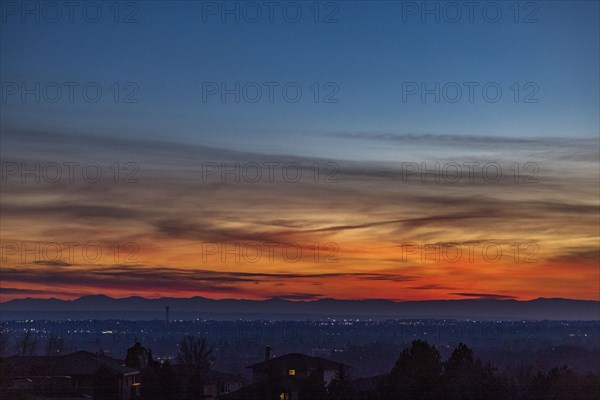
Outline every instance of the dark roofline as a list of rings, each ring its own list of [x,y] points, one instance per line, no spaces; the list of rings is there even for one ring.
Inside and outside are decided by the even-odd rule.
[[[213,378],[216,380],[243,381],[243,378],[237,375],[216,370],[212,368],[201,372],[201,376],[204,378]],[[171,367],[176,374],[180,374],[185,372],[185,370],[191,368],[195,368],[191,365],[185,364],[172,364]]]
[[[284,358],[297,357],[314,360],[315,361],[335,364],[339,367],[340,365],[349,368],[351,367],[346,364],[331,360],[327,359],[321,357],[311,356],[301,353],[289,353],[284,355],[270,359],[271,360],[266,360],[256,363],[249,365],[245,368],[253,368],[269,364],[270,363],[275,362]]]
[[[121,375],[133,375],[141,373],[139,369],[131,368],[124,365],[124,361],[120,359],[114,358],[105,354],[99,354],[81,350],[69,354],[45,356],[26,356],[14,355],[5,359],[6,364],[14,363],[18,363],[21,361],[31,361],[36,367],[41,366],[51,366],[60,367],[64,365],[65,360],[68,360],[79,357],[83,357],[88,358],[98,364],[106,367],[114,373]],[[75,373],[70,373],[71,376],[78,375]]]

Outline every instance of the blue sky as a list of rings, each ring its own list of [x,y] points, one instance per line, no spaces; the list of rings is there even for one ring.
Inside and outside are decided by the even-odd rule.
[[[138,23],[113,23],[111,10],[105,5],[100,22],[88,23],[77,12],[73,24],[64,17],[58,23],[21,21],[18,16],[5,14],[2,29],[2,82],[99,82],[104,89],[102,101],[91,105],[83,101],[33,104],[10,98],[4,102],[3,128],[37,129],[82,134],[114,134],[120,137],[144,137],[261,151],[314,153],[326,148],[341,158],[360,155],[352,147],[361,144],[344,141],[343,149],[339,148],[341,138],[331,135],[342,132],[405,134],[578,137],[595,137],[598,133],[598,87],[599,53],[598,2],[536,2],[537,10],[520,3],[520,20],[533,11],[537,23],[514,23],[513,3],[499,2],[502,15],[497,23],[488,22],[477,7],[472,24],[465,13],[457,24],[442,20],[437,24],[430,15],[423,24],[419,15],[403,15],[403,2],[359,1],[337,2],[337,9],[325,2],[320,2],[321,18],[333,11],[338,23],[314,23],[310,2],[298,2],[304,14],[298,23],[288,23],[276,9],[273,24],[266,21],[266,7],[261,23],[235,22],[231,16],[223,23],[218,15],[203,15],[203,2],[139,2]],[[217,95],[202,103],[202,83],[269,82],[298,82],[304,93],[299,103],[287,103],[278,95],[272,104],[263,98],[257,103],[220,101]],[[472,104],[464,91],[458,103],[422,101],[417,94],[402,102],[403,82],[425,82],[428,87],[449,82],[479,82]],[[139,85],[138,104],[116,104],[109,100],[111,84],[132,81]],[[318,81],[323,96],[326,82],[337,84],[336,103],[314,103],[309,86]],[[499,84],[504,93],[497,103],[485,102],[479,89],[489,81]],[[537,103],[514,102],[511,87],[516,81],[520,86],[520,99],[535,88]],[[430,2],[430,7],[443,7],[445,3]],[[22,118],[35,110],[36,118]],[[522,89],[530,81],[537,86]]]

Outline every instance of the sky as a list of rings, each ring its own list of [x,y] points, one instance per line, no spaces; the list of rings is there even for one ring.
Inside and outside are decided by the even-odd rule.
[[[322,298],[415,300],[483,298],[528,300],[544,296],[600,300],[599,2],[588,1],[483,2],[399,2],[386,1],[258,2],[92,2],[54,3],[34,2],[3,2],[0,16],[1,144],[0,301],[33,296],[71,299],[89,294],[224,298],[313,300]]]

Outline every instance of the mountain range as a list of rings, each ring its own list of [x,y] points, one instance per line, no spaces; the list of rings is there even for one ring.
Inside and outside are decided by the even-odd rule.
[[[217,300],[201,297],[152,299],[140,297],[113,298],[105,295],[91,295],[72,300],[23,298],[0,303],[0,320],[25,319],[120,319],[141,320],[166,319],[166,306],[170,309],[170,319],[257,319],[296,320],[334,318],[386,319],[391,318],[405,319],[418,318],[445,319],[502,320],[600,320],[600,301],[553,298],[541,298],[525,301],[510,299],[480,299],[413,301],[367,300],[351,300],[323,299],[307,301],[294,301],[277,298],[265,300],[243,300],[229,299]]]

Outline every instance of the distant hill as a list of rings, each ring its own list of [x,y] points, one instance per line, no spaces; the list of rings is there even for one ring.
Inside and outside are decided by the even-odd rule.
[[[347,300],[325,299],[310,301],[291,301],[277,298],[259,301],[253,300],[215,300],[201,297],[148,299],[141,297],[113,298],[102,295],[80,297],[75,300],[41,299],[26,298],[0,303],[0,319],[4,320],[28,318],[33,319],[123,319],[142,320],[165,319],[165,307],[169,305],[171,319],[260,319],[293,320],[316,319],[335,317],[384,319],[389,318],[433,318],[437,319],[516,320],[524,319],[533,320],[600,320],[600,301],[541,298],[529,301],[486,299],[417,301],[396,302],[385,300]]]

